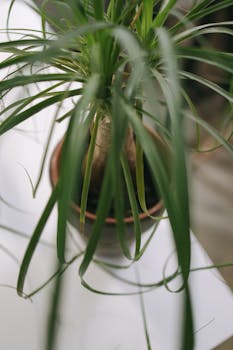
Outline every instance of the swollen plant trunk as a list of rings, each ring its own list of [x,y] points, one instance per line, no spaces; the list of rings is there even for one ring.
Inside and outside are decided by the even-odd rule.
[[[109,117],[105,116],[104,118],[100,120],[97,132],[92,164],[92,171],[90,183],[90,192],[94,193],[99,192],[102,182],[103,178],[109,150],[111,143],[112,125],[111,121]],[[131,174],[135,174],[136,164],[136,149],[134,137],[132,129],[128,128],[126,132],[124,145],[126,156],[128,160],[130,169],[131,170]]]

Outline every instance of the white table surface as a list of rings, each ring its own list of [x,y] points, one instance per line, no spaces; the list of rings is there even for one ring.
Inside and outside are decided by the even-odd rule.
[[[146,345],[139,296],[103,296],[91,293],[82,287],[78,275],[78,262],[75,262],[67,271],[65,279],[65,290],[61,307],[59,323],[59,343],[56,349],[108,350],[112,349],[139,350],[146,349]],[[29,180],[24,169],[28,171],[33,182],[35,183],[43,150],[43,142],[48,132],[48,126],[52,119],[54,109],[50,108],[46,113],[41,114],[0,138],[0,196],[25,212],[18,211],[0,202],[0,225],[7,225],[30,235],[37,222],[40,213],[50,193],[48,170],[46,168],[36,199],[33,199]],[[22,299],[18,297],[14,288],[16,284],[19,262],[8,255],[7,251],[20,261],[24,253],[28,240],[0,228],[0,350],[43,350],[47,311],[52,289],[51,285],[34,297],[32,301]],[[190,282],[194,311],[196,350],[210,350],[229,337],[233,335],[233,295],[216,270],[206,270],[191,274]],[[170,350],[179,350],[178,341],[182,298],[181,294],[171,293],[162,287],[145,294],[144,300],[149,332],[153,349]],[[141,280],[146,283],[160,280],[162,276],[162,269],[167,258],[174,248],[169,225],[166,220],[162,221],[152,242],[145,255],[137,265]],[[27,291],[33,290],[54,271],[55,257],[55,249],[39,245],[31,265],[26,286]],[[87,275],[87,280],[98,289],[113,292],[126,292],[138,290],[111,277],[97,266],[92,264]],[[19,0],[11,21],[14,25],[23,27],[26,18],[33,28],[38,28],[40,23],[36,15],[29,10],[25,11]],[[210,260],[196,239],[192,235],[192,267],[198,267],[212,264]],[[42,239],[54,243],[56,235],[56,209],[47,225]],[[52,142],[50,152],[63,134],[64,126],[60,126],[57,130]],[[3,28],[4,12],[9,1],[1,1],[0,8],[2,16],[0,20]],[[119,273],[131,279],[135,279],[135,268]],[[9,95],[9,100],[13,100],[21,95],[22,91],[18,90],[15,94]],[[171,260],[167,270],[174,271],[175,263]],[[24,17],[18,16],[23,13]]]

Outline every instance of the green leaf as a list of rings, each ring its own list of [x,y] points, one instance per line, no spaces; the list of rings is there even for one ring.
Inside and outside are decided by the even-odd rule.
[[[112,199],[111,190],[111,176],[109,163],[108,161],[106,168],[102,186],[99,199],[96,216],[96,219],[94,223],[91,235],[89,239],[88,244],[86,248],[85,254],[79,269],[79,273],[80,277],[83,277],[92,259],[101,236],[101,232],[104,224],[109,211]]]
[[[102,20],[104,17],[104,4],[103,0],[95,0],[93,3],[95,14],[95,19],[98,20]]]
[[[98,127],[98,123],[101,115],[100,114],[98,115],[97,113],[96,119],[93,124],[94,124],[92,130],[91,137],[86,160],[86,164],[84,174],[83,186],[81,198],[80,211],[80,223],[82,226],[85,222],[85,215],[87,204],[89,189],[91,177],[92,169],[92,164],[95,147],[96,143],[96,139]]]
[[[43,212],[33,233],[25,253],[20,268],[17,285],[17,293],[21,296],[25,295],[23,291],[24,287],[25,279],[27,274],[30,263],[37,245],[39,241],[47,221],[52,211],[57,199],[58,195],[58,189],[59,188],[55,187],[49,199]]]
[[[57,251],[58,257],[61,263],[65,263],[65,258],[66,226],[71,208],[70,207],[76,184],[81,184],[82,159],[83,161],[84,152],[90,125],[94,117],[94,110],[90,109],[92,103],[96,96],[99,85],[99,75],[93,75],[87,83],[83,91],[83,94],[77,104],[73,114],[71,117],[64,143],[61,160],[61,169],[59,181],[61,190],[58,201],[58,219],[57,242]]]
[[[10,3],[7,14],[7,19],[6,24],[7,30],[9,27],[9,23],[11,12],[15,2],[15,0],[11,0]]]
[[[17,66],[18,64],[25,63],[25,62],[28,63],[32,62],[34,58],[38,57],[37,54],[33,53],[29,53],[25,54],[22,53],[21,55],[16,55],[15,57],[11,57],[6,59],[1,62],[0,63],[0,69],[2,69],[13,66]]]
[[[193,38],[207,34],[222,34],[233,35],[233,31],[228,27],[233,25],[233,21],[226,21],[224,22],[218,22],[208,23],[210,22],[200,25],[196,25],[173,36],[173,41],[177,43],[181,42],[185,40]]]
[[[142,17],[141,30],[141,34],[143,38],[146,38],[147,35],[150,29],[151,29],[153,17],[153,1],[151,0],[143,0],[142,2],[143,6]]]
[[[129,79],[128,78],[125,94],[129,100],[134,97],[135,93],[142,81],[142,79],[145,74],[146,69],[145,68],[145,61],[146,53],[142,48],[138,40],[134,36],[131,32],[122,27],[117,27],[113,30],[113,34],[119,42],[122,48],[128,52],[130,65],[132,65],[131,72]]]
[[[122,12],[122,9],[124,5],[124,0],[110,0],[108,7],[108,13],[110,17],[111,15],[111,20],[113,23],[117,23],[118,22]]]
[[[208,123],[202,119],[198,117],[191,114],[192,113],[187,113],[187,117],[199,124],[203,128],[218,141],[220,145],[222,145],[233,157],[233,147],[232,143],[226,140],[225,139],[217,130]]]
[[[81,253],[73,257],[66,265],[58,266],[58,267],[54,273],[46,280],[39,286],[34,289],[26,295],[25,296],[26,299],[30,299],[31,298],[35,295],[41,291],[49,284],[54,281],[55,278],[59,278],[62,274],[64,274],[67,269],[71,266],[71,264],[83,255],[83,252],[81,252]]]
[[[125,205],[127,201],[125,191],[125,183],[123,177],[120,159],[124,148],[125,138],[128,123],[127,116],[124,112],[119,103],[118,94],[119,89],[121,89],[121,84],[123,77],[123,71],[120,71],[116,76],[113,93],[111,114],[112,118],[112,126],[111,145],[110,152],[111,162],[110,160],[111,170],[112,187],[114,202],[114,214],[116,221],[116,226],[117,236],[123,253],[126,258],[132,259],[127,240],[126,235],[127,224],[124,222],[125,214]]]
[[[138,197],[141,208],[144,212],[148,212],[146,203],[145,192],[145,187],[144,170],[143,151],[141,146],[137,139],[136,141],[136,175],[137,189]]]
[[[176,5],[177,1],[178,0],[164,0],[160,9],[158,13],[153,22],[153,27],[155,28],[163,26],[163,25],[165,22],[173,7]]]
[[[96,294],[108,296],[117,296],[115,297],[124,296],[129,296],[138,295],[144,293],[153,291],[152,290],[152,288],[150,289],[138,291],[126,292],[110,292],[102,290],[97,289],[93,287],[89,284],[82,278],[81,279],[81,283],[83,287],[87,289],[87,290]],[[120,281],[120,278],[119,279]]]
[[[183,330],[182,349],[183,350],[190,349],[194,349],[194,333],[193,335],[194,326],[192,314],[192,306],[190,292],[188,285],[187,285],[185,289],[184,304],[183,306],[184,310]]]
[[[74,74],[66,74],[62,73],[64,74],[39,74],[27,76],[23,75],[24,76],[18,76],[11,79],[3,80],[0,83],[0,92],[4,91],[5,90],[14,88],[19,86],[23,86],[39,82],[52,81],[65,81],[63,82],[71,81],[75,81],[83,82],[84,80],[81,76],[79,80],[78,76],[76,81],[76,79],[74,80],[75,76]]]
[[[44,109],[62,100],[62,99],[66,99],[70,97],[77,96],[81,94],[83,90],[81,89],[76,89],[74,90],[70,90],[67,94],[63,92],[60,92],[54,96],[44,100],[38,103],[24,111],[20,113],[15,115],[13,114],[8,117],[0,124],[0,135],[1,135],[27,119],[32,116]]]
[[[171,224],[176,247],[178,262],[181,270],[183,281],[184,295],[185,304],[184,307],[184,312],[182,345],[182,349],[193,349],[194,344],[193,327],[193,320],[191,303],[189,291],[188,279],[190,271],[191,250],[190,233],[189,202],[188,185],[185,155],[185,146],[182,126],[183,118],[181,106],[180,84],[179,80],[177,63],[172,43],[164,29],[157,29],[159,43],[167,76],[168,83],[167,84],[161,74],[156,71],[153,71],[160,85],[167,102],[168,109],[171,121],[172,142],[173,152],[172,170],[173,188],[174,193],[170,195],[169,205],[167,209]]]
[[[190,20],[199,19],[207,16],[211,14],[212,13],[218,12],[225,8],[232,6],[232,0],[217,1],[205,0],[199,4],[193,9],[192,9],[188,15],[188,17]]]
[[[138,214],[139,210],[136,199],[135,192],[132,180],[128,163],[126,157],[123,155],[121,159],[122,169],[123,167],[124,176],[127,188],[128,195],[134,221],[135,241],[136,242],[135,247],[135,254],[134,259],[138,260],[136,259],[139,254],[141,246],[141,226],[139,216]]]
[[[200,20],[205,17],[213,13],[220,11],[225,8],[232,6],[232,0],[216,1],[218,2],[211,0],[206,0],[202,1],[196,6],[188,12],[184,18],[175,25],[171,30],[172,33],[178,32],[182,27],[191,22],[195,20]],[[214,3],[211,5],[212,1]]]
[[[177,87],[171,83],[171,78],[169,80],[169,86],[165,81],[161,75],[157,72],[154,73],[157,79],[167,100],[169,112],[172,124],[172,135],[173,159],[171,167],[172,171],[171,178],[172,178],[173,194],[169,200],[169,208],[165,203],[173,230],[177,251],[179,263],[180,263],[185,277],[188,278],[188,273],[190,266],[190,234],[189,229],[190,225],[189,220],[189,205],[188,194],[187,175],[186,170],[184,149],[185,149],[183,136],[182,125],[181,107],[180,103],[174,95],[176,95],[178,91]],[[174,84],[176,79],[172,81]],[[173,207],[175,202],[175,208]]]
[[[233,101],[233,94],[227,91],[222,88],[217,84],[210,81],[209,80],[199,76],[195,74],[184,71],[180,71],[179,73],[181,77],[187,78],[191,80],[195,81],[203,85],[216,92],[227,100],[232,103]]]
[[[201,49],[189,47],[179,47],[176,52],[178,57],[186,58],[203,62],[213,65],[233,74],[233,54],[231,53],[223,52],[219,52],[215,50],[211,50]]]
[[[21,40],[8,41],[4,42],[0,42],[0,51],[6,51],[12,48],[14,49],[14,48],[22,46],[27,46],[31,45],[37,47],[37,46],[48,45],[48,44],[50,45],[55,41],[44,39],[19,39]]]
[[[48,350],[55,350],[57,345],[58,323],[58,315],[59,307],[61,303],[62,294],[62,290],[64,286],[63,275],[62,277],[59,273],[55,278],[55,285],[53,290],[53,294],[51,294],[51,305],[49,309],[48,319],[48,323],[46,329],[47,332],[46,337],[46,345],[45,349]],[[58,264],[57,270],[62,269],[62,265]]]
[[[20,111],[26,107],[31,103],[37,99],[38,99],[42,97],[47,97],[49,92],[54,89],[55,89],[63,84],[63,82],[59,82],[59,83],[52,85],[48,88],[40,91],[38,94],[30,96],[30,97],[23,98],[16,101],[15,101],[7,106],[1,111],[0,110],[0,115],[3,115],[8,111],[15,107],[18,107],[11,112],[11,116],[18,114]],[[58,93],[56,92],[52,92],[52,94],[56,95]]]

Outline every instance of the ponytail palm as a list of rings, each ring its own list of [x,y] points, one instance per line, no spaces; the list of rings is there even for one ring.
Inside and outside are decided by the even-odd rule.
[[[149,241],[142,245],[139,217],[139,212],[148,210],[145,199],[145,185],[143,175],[143,156],[149,164],[152,176],[166,209],[173,232],[182,284],[180,290],[185,290],[185,310],[184,349],[193,349],[193,333],[192,316],[188,282],[190,267],[190,220],[187,169],[186,163],[187,149],[184,139],[186,118],[191,119],[198,129],[203,128],[232,154],[233,145],[197,114],[196,108],[186,90],[187,82],[195,81],[222,95],[228,105],[232,107],[233,97],[230,90],[233,68],[233,53],[217,51],[213,48],[186,46],[189,40],[203,41],[207,35],[218,33],[232,38],[232,22],[193,24],[210,14],[232,6],[233,1],[199,1],[187,13],[179,12],[176,0],[161,1],[111,0],[106,5],[103,0],[90,1],[54,1],[57,11],[63,18],[59,21],[46,10],[47,0],[39,11],[42,21],[42,31],[8,29],[8,33],[19,32],[19,39],[0,43],[0,51],[9,53],[9,57],[0,63],[0,69],[11,69],[0,83],[0,90],[3,100],[12,89],[21,86],[29,87],[40,82],[50,82],[50,87],[8,105],[1,112],[0,135],[40,112],[53,105],[61,106],[64,100],[73,100],[73,105],[65,114],[56,118],[51,131],[51,136],[58,122],[68,121],[62,155],[62,165],[59,181],[52,193],[33,233],[21,265],[17,290],[20,295],[24,295],[24,283],[30,262],[46,223],[56,203],[58,204],[57,239],[57,255],[61,265],[67,263],[65,254],[67,222],[74,190],[81,195],[78,201],[81,207],[81,223],[85,225],[85,214],[96,150],[96,138],[103,133],[103,124],[108,124],[109,130],[107,143],[104,135],[103,143],[107,148],[104,175],[100,190],[96,220],[78,272],[85,286],[84,275],[94,255],[107,216],[112,204],[117,222],[117,229],[123,252],[129,260],[136,261],[141,257]],[[223,69],[226,82],[223,86],[183,69],[183,59],[202,62]],[[136,246],[134,254],[130,254],[125,242],[123,183],[126,187],[134,221]],[[170,148],[169,173],[164,155],[159,152],[144,125],[145,118],[151,122]],[[125,150],[128,134],[136,138],[136,154],[135,158],[137,190],[134,192]],[[39,185],[44,165],[43,161],[38,180],[34,187],[34,195]],[[179,19],[172,25],[168,25],[170,17]],[[85,175],[83,181],[83,167],[85,157]],[[47,146],[44,159],[47,155]]]

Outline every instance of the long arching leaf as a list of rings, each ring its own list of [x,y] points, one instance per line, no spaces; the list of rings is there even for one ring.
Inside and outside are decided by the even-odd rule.
[[[29,266],[34,253],[38,243],[42,234],[47,221],[53,209],[57,199],[58,195],[58,189],[56,186],[51,195],[43,212],[33,233],[23,258],[20,268],[17,285],[17,292],[20,296],[24,296],[24,285]]]

